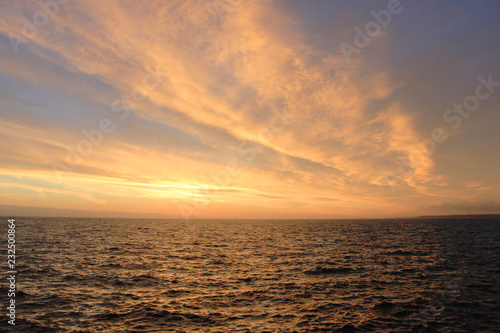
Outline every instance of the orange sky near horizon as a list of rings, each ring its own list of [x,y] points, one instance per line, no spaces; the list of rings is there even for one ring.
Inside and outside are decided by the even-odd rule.
[[[479,3],[449,3],[376,1],[368,3],[273,1],[116,1],[52,2],[50,8],[31,1],[3,2],[0,17],[0,140],[0,209],[16,215],[30,214],[63,211],[79,216],[84,211],[119,212],[126,214],[220,218],[356,218],[478,213],[500,213],[500,159],[498,154],[500,89],[499,3],[490,0]]]

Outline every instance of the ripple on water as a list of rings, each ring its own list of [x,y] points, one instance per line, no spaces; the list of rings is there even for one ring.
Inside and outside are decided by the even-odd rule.
[[[49,219],[34,218],[21,221],[17,235],[24,248],[17,299],[21,316],[18,329],[27,332],[86,332],[91,331],[114,332],[150,331],[207,332],[394,332],[417,330],[421,324],[428,325],[428,331],[466,332],[471,331],[495,332],[500,325],[498,316],[500,268],[500,222],[487,220],[438,220],[327,221],[192,221],[188,227],[181,221],[142,220],[138,229],[136,220]],[[442,305],[440,311],[435,310],[436,303]]]

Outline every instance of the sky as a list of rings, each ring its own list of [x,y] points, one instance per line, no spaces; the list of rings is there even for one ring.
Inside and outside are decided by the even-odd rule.
[[[373,218],[447,214],[500,213],[500,109],[500,3],[495,0],[471,1],[390,0],[386,1],[212,0],[202,1],[78,1],[74,0],[0,1],[0,215],[99,216],[213,218]]]

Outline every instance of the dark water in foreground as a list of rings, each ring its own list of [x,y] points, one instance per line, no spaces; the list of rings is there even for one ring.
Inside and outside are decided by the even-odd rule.
[[[16,331],[29,332],[374,332],[500,332],[500,220],[470,219],[352,221],[195,221],[191,222],[154,220],[18,218],[16,224],[18,282]],[[7,281],[2,277],[2,315],[0,331],[6,331]],[[6,220],[1,224],[2,254],[6,254]]]

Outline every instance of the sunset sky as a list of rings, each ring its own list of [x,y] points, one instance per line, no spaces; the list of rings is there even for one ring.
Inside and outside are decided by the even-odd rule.
[[[0,21],[0,215],[209,217],[213,218],[351,218],[480,213],[500,213],[500,2],[494,0],[474,1],[257,1],[253,0],[211,1],[1,1]]]

